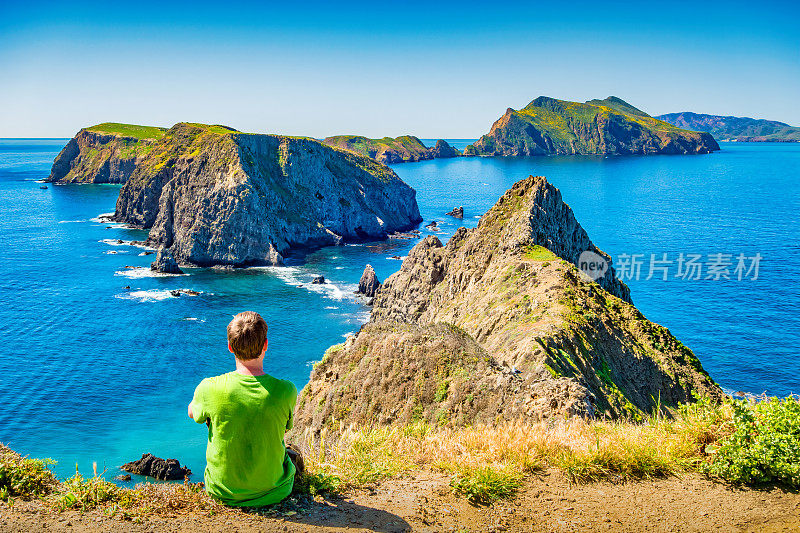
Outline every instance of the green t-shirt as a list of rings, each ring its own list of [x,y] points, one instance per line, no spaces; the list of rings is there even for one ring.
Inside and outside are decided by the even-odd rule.
[[[251,376],[231,372],[219,376],[203,379],[196,389],[191,405],[194,420],[200,424],[210,420],[206,455],[207,463],[204,475],[206,490],[210,495],[229,505],[258,507],[279,502],[290,494],[293,486],[295,467],[285,452],[284,433],[293,426],[293,413],[297,397],[297,389],[291,382],[277,379],[269,375]]]

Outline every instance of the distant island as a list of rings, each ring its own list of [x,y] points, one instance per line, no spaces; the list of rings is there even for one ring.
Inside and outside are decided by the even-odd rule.
[[[750,142],[800,142],[800,127],[795,127],[782,122],[744,117],[725,116],[693,113],[694,112],[679,112],[660,115],[656,118],[667,122],[677,127],[709,132],[718,140],[727,141]]]
[[[372,158],[381,163],[390,164],[428,160],[436,158],[449,158],[461,156],[460,152],[443,140],[438,140],[434,146],[429,149],[418,137],[407,135],[394,138],[386,137],[379,139],[374,139],[353,135],[340,135],[325,138],[322,142],[330,146],[351,151]]]
[[[330,147],[310,138],[243,133],[227,126],[179,123],[169,129],[113,123],[107,123],[82,129],[57,156],[47,181],[59,183],[123,183],[113,220],[151,230],[146,244],[166,250],[180,263],[201,266],[226,265],[281,264],[284,255],[294,249],[314,248],[349,241],[381,239],[393,232],[409,229],[421,222],[415,191],[387,167],[365,156]]]
[[[685,130],[653,117],[614,96],[602,100],[593,100],[583,103],[560,100],[541,95],[519,111],[508,107],[505,114],[493,124],[490,131],[473,144],[465,148],[464,155],[512,156],[624,154],[702,154],[719,150],[718,144],[709,133]]]

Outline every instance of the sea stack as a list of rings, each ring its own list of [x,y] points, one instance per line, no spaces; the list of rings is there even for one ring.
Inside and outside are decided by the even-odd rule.
[[[359,293],[370,298],[374,297],[381,286],[381,284],[372,266],[367,264],[359,281],[358,292]]]
[[[161,273],[174,274],[183,274],[183,271],[179,267],[177,262],[170,251],[164,248],[160,248],[156,256],[156,260],[151,263],[151,270]]]
[[[398,271],[388,278],[376,295],[369,323],[345,343],[331,347],[313,371],[296,410],[296,427],[333,431],[356,424],[404,424],[420,421],[439,426],[459,426],[508,420],[539,420],[575,417],[641,418],[660,405],[668,408],[692,400],[695,393],[721,399],[722,392],[706,373],[696,356],[665,328],[647,320],[631,303],[628,288],[617,277],[610,258],[593,245],[557,189],[541,177],[528,177],[511,187],[472,229],[459,228],[445,246],[431,234],[413,248]],[[596,282],[577,268],[576,259],[587,250],[609,261],[604,276]]]

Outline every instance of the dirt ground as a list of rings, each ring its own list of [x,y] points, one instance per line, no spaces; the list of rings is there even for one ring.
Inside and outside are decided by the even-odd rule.
[[[586,531],[638,532],[651,531],[715,531],[790,532],[800,531],[800,494],[775,488],[739,489],[712,482],[698,476],[616,484],[606,483],[571,485],[558,472],[552,471],[528,480],[516,499],[497,503],[488,507],[474,507],[465,500],[452,495],[445,477],[437,474],[420,474],[410,478],[389,480],[371,490],[358,490],[340,497],[298,497],[270,516],[234,512],[211,517],[184,514],[169,518],[153,518],[137,523],[103,516],[100,512],[52,514],[43,511],[40,503],[18,501],[12,508],[0,503],[0,531],[12,533],[34,531],[190,532],[203,531],[247,532],[264,531],[372,531],[376,532],[431,531],[526,531],[559,532]]]

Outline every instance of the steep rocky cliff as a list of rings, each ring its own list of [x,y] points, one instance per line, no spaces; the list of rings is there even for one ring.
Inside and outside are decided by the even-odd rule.
[[[662,327],[647,320],[630,302],[628,288],[617,279],[612,266],[597,283],[577,268],[574,259],[586,250],[609,258],[593,245],[556,189],[542,177],[528,177],[506,192],[474,229],[460,228],[446,246],[430,235],[413,248],[397,273],[388,278],[376,296],[370,322],[344,344],[331,347],[314,369],[296,410],[296,425],[318,431],[326,427],[335,430],[350,424],[385,424],[421,421],[448,426],[517,418],[535,420],[565,416],[638,417],[660,405],[667,407],[692,400],[692,391],[717,396],[721,393],[692,352]]]
[[[461,155],[459,151],[451,146],[444,140],[438,140],[434,147],[429,148],[417,137],[408,135],[395,138],[387,137],[380,139],[371,139],[361,136],[342,135],[325,138],[322,142],[333,147],[349,150],[387,164],[422,161],[437,158],[449,158]]]
[[[162,128],[113,123],[105,123],[80,130],[77,135],[68,142],[55,159],[50,175],[45,181],[65,183],[125,183],[141,160],[146,156],[166,130]]]
[[[181,123],[168,130],[137,158],[118,199],[114,220],[150,229],[148,245],[168,248],[180,264],[218,265],[278,264],[290,249],[318,247],[344,241],[382,238],[391,232],[410,228],[421,220],[413,189],[400,180],[394,172],[370,159],[342,150],[336,150],[311,139],[241,133],[226,127]]]
[[[752,142],[800,142],[800,127],[795,127],[782,122],[744,117],[725,116],[702,114],[690,112],[682,112],[662,115],[655,117],[677,127],[699,131],[707,131],[717,139],[725,141]]]
[[[557,154],[563,155],[586,154],[699,154],[718,150],[719,146],[710,134],[681,129],[663,121],[654,118],[624,101],[613,96],[602,100],[592,100],[585,103],[570,102],[541,96],[521,110],[507,109],[506,113],[492,125],[490,132],[465,149],[465,155],[523,156]]]

